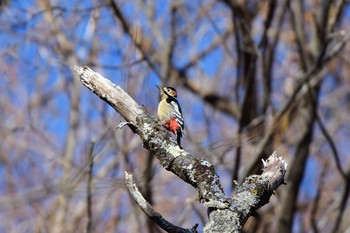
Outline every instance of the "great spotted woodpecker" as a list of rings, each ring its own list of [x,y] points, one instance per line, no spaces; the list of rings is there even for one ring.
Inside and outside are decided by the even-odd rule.
[[[178,145],[181,149],[181,138],[184,134],[184,120],[182,114],[181,108],[178,102],[177,97],[177,92],[175,88],[171,87],[165,87],[161,88],[157,86],[160,91],[160,101],[158,107],[158,117],[164,127],[169,131],[173,132],[176,136]]]

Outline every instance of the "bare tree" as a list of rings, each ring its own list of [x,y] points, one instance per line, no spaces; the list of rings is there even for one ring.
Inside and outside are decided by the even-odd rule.
[[[235,194],[248,177],[263,173],[262,159],[266,160],[275,150],[289,165],[285,180],[287,185],[279,188],[268,204],[258,210],[244,225],[242,232],[345,232],[348,228],[350,173],[348,151],[349,131],[349,4],[343,0],[316,1],[312,0],[284,1],[179,1],[159,2],[151,0],[124,1],[120,0],[66,2],[49,0],[32,1],[2,1],[0,5],[0,75],[0,115],[2,120],[0,124],[0,232],[163,232],[160,228],[135,205],[124,183],[125,171],[132,174],[138,189],[148,203],[168,221],[183,228],[191,228],[196,222],[201,230],[208,222],[207,209],[198,200],[198,191],[162,167],[155,151],[142,149],[140,137],[128,129],[115,129],[123,117],[81,85],[74,71],[74,65],[86,65],[118,85],[140,105],[144,106],[154,117],[159,96],[155,85],[174,86],[178,91],[186,126],[183,147],[192,156],[209,162],[215,169],[226,198]]]

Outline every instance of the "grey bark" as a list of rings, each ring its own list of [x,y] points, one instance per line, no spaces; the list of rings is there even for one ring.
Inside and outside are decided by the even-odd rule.
[[[86,66],[82,67],[76,66],[75,70],[79,76],[82,83],[89,89],[115,109],[127,122],[121,125],[128,125],[133,131],[139,135],[145,148],[155,154],[163,167],[194,187],[198,192],[200,199],[205,207],[208,209],[209,221],[205,226],[203,232],[240,232],[244,224],[249,217],[254,214],[256,210],[267,203],[270,197],[279,186],[284,183],[284,178],[287,167],[287,163],[277,156],[276,151],[271,155],[267,161],[263,161],[264,168],[262,175],[254,175],[247,177],[242,185],[237,187],[235,193],[230,197],[226,197],[220,182],[219,176],[216,173],[213,165],[206,160],[195,156],[178,147],[175,141],[172,140],[168,132],[160,125],[155,117],[148,113],[146,109],[140,106],[125,92],[118,86]],[[175,226],[166,229],[167,232],[178,232],[179,227]],[[128,188],[132,196],[139,196],[136,189]],[[188,231],[194,232],[197,231],[193,228]],[[157,216],[162,218],[160,214],[156,213]]]

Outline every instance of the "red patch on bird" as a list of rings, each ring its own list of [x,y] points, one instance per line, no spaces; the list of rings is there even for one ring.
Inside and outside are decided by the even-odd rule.
[[[177,131],[180,127],[178,123],[175,118],[171,118],[171,119],[167,121],[164,123],[164,127],[169,131],[173,132],[175,135]]]

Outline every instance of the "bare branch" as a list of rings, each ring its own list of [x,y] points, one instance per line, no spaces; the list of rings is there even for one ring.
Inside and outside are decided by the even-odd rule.
[[[231,198],[232,202],[231,206],[233,210],[227,210],[213,211],[210,215],[210,221],[204,228],[204,232],[240,232],[246,220],[259,208],[267,203],[270,197],[279,186],[284,183],[284,177],[288,166],[286,162],[274,152],[266,161],[263,161],[263,171],[262,175],[254,175],[247,177],[242,185],[238,187],[237,191]]]
[[[316,216],[319,206],[320,198],[321,200],[322,187],[323,187],[325,182],[324,181],[327,168],[327,164],[326,163],[324,168],[323,166],[321,173],[319,177],[319,181],[317,189],[316,196],[313,202],[310,219],[311,225],[314,233],[318,233],[319,231],[318,226],[317,228]]]
[[[126,172],[125,173],[125,183],[132,197],[140,208],[144,211],[146,215],[152,219],[156,224],[164,230],[168,232],[177,233],[191,233],[196,232],[198,231],[193,231],[196,229],[185,229],[174,225],[161,216],[158,212],[155,211],[151,205],[147,202],[139,191],[137,186],[136,185],[132,175],[131,175]]]
[[[204,228],[204,232],[239,232],[247,219],[254,213],[256,209],[267,203],[270,197],[279,185],[283,183],[287,167],[286,163],[274,153],[266,162],[263,161],[264,167],[262,175],[254,175],[247,178],[241,187],[239,186],[236,193],[230,198],[226,198],[220,183],[219,177],[215,172],[214,167],[207,161],[201,158],[197,158],[180,148],[170,137],[167,131],[145,109],[140,106],[128,95],[120,88],[86,66],[82,67],[76,66],[74,70],[78,73],[83,84],[101,98],[107,102],[128,121],[133,125],[132,129],[140,136],[143,142],[143,146],[155,154],[163,167],[172,172],[186,182],[192,185],[198,192],[203,204],[208,210],[210,221]],[[155,218],[162,219],[150,206],[145,205],[145,202],[140,202],[143,209],[147,207],[147,211]],[[137,194],[135,185],[127,187]],[[184,232],[182,231],[170,231],[173,232]]]
[[[347,178],[347,176],[341,165],[340,157],[336,147],[335,143],[327,129],[322,120],[321,117],[317,111],[316,113],[316,120],[319,126],[321,131],[329,145],[333,155],[336,165],[337,168],[343,179],[346,180]]]
[[[341,194],[340,203],[339,207],[338,212],[335,218],[333,228],[331,232],[334,233],[338,232],[341,222],[343,216],[345,216],[344,213],[345,209],[349,199],[350,191],[350,170],[348,170],[347,173],[347,179],[345,180],[345,184]]]
[[[93,152],[95,143],[91,141],[88,153],[89,165],[88,173],[87,190],[86,205],[87,203],[87,219],[88,219],[85,232],[87,233],[91,232],[92,228],[92,187],[92,178],[93,160],[94,159]]]
[[[80,76],[80,80],[85,86],[91,90],[98,96],[105,101],[125,118],[129,122],[136,124],[136,116],[142,114],[142,110],[140,106],[126,93],[118,86],[115,85],[107,79],[87,67],[77,67],[76,65],[75,70]]]
[[[177,144],[172,140],[168,132],[158,123],[156,119],[147,112],[146,109],[140,106],[126,93],[122,89],[89,68],[85,66],[81,67],[76,66],[75,71],[79,74],[81,82],[92,91],[111,106],[123,117],[129,122],[128,126],[141,137],[144,147],[154,153],[160,161],[163,167],[172,172],[197,189],[201,198],[206,202],[208,207],[223,208],[227,206],[224,203],[226,199],[217,174],[215,173],[214,168],[208,161],[201,159],[195,157],[189,153],[179,148]]]

